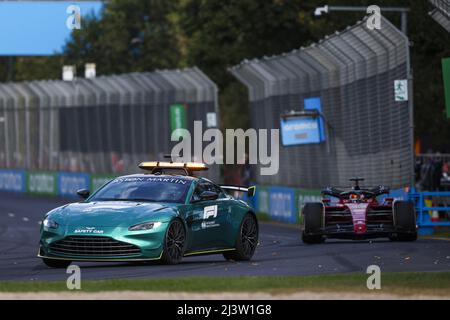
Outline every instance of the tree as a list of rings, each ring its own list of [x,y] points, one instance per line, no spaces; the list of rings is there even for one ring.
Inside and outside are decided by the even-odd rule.
[[[248,99],[246,90],[231,75],[226,69],[246,59],[259,58],[289,51],[311,41],[312,37],[311,28],[311,17],[305,13],[304,1],[298,0],[287,1],[277,0],[268,1],[248,0],[184,0],[181,5],[179,12],[180,17],[179,24],[184,36],[187,40],[187,65],[197,65],[217,83],[221,90],[220,100],[221,110],[221,122],[223,127],[232,128],[238,127],[243,128],[248,127]]]
[[[79,65],[89,62],[97,63],[98,73],[102,74],[121,73],[136,71],[149,71],[159,68],[173,68],[179,66],[181,57],[178,47],[177,40],[170,14],[176,10],[177,1],[147,0],[113,0],[106,3],[100,20],[95,15],[84,19],[84,24],[82,30],[74,30],[71,39],[67,44],[64,51],[67,63]]]
[[[221,86],[226,84],[231,80],[226,68],[236,64],[246,58],[254,58],[282,53],[299,47],[306,42],[310,41],[312,36],[309,28],[310,20],[300,13],[305,10],[301,0],[285,1],[232,0],[228,1],[214,0],[189,0],[183,2],[180,12],[180,21],[181,29],[189,40],[187,58],[188,64],[197,64],[211,76],[213,80]]]

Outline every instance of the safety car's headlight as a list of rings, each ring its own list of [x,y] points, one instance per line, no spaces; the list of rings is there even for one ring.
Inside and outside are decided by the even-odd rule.
[[[47,218],[43,221],[43,226],[50,229],[57,229],[59,225],[54,221]]]
[[[129,229],[129,231],[141,231],[153,229],[158,228],[163,223],[159,222],[147,222],[149,223],[144,223],[132,226]]]

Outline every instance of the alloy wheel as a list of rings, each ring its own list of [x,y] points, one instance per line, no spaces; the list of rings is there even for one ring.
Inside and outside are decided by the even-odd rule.
[[[258,233],[257,227],[255,222],[253,218],[249,217],[250,218],[245,219],[242,226],[241,233],[241,238],[242,248],[244,252],[245,255],[249,256],[253,255],[253,253],[257,245]]]
[[[180,261],[183,256],[184,251],[185,235],[185,231],[183,226],[181,222],[176,220],[176,221],[172,222],[168,230],[166,238],[166,247],[167,253],[172,261]]]

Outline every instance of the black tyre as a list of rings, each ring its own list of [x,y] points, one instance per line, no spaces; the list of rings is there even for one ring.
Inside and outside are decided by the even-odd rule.
[[[418,233],[417,232],[414,232],[410,233],[402,233],[389,236],[389,238],[391,241],[408,242],[416,241],[418,237]]]
[[[316,244],[321,243],[325,240],[321,233],[321,230],[323,222],[323,205],[320,203],[307,203],[303,209],[304,223],[304,229],[302,235],[302,241],[306,244]]]
[[[67,268],[71,263],[71,261],[65,260],[52,259],[46,258],[42,258],[43,263],[47,266],[53,268]]]
[[[172,265],[177,264],[182,260],[184,254],[185,248],[186,232],[183,223],[179,220],[173,220],[168,226],[164,242],[163,255],[162,253],[161,262],[164,264]]]
[[[396,241],[413,241],[417,240],[416,217],[414,206],[413,202],[405,201],[397,201],[394,205],[394,215],[395,223],[397,230],[397,234],[390,237],[391,240]]]
[[[234,251],[225,252],[223,255],[225,259],[229,260],[240,261],[246,261],[250,260],[253,256],[255,251],[258,244],[258,238],[259,234],[258,225],[256,220],[252,214],[247,214],[244,218],[241,224],[237,237],[236,242],[236,246]]]
[[[394,241],[398,241],[398,235],[396,234],[391,234],[393,235],[389,235],[389,240]]]
[[[397,239],[397,241],[406,242],[412,242],[417,240],[418,236],[417,231],[416,231],[412,233],[406,233],[398,234]]]

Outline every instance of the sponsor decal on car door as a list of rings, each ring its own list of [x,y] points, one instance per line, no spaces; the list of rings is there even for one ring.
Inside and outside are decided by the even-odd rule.
[[[213,241],[213,234],[207,231],[213,227],[213,223],[212,223],[217,215],[218,209],[217,205],[216,205],[210,201],[206,201],[197,203],[192,206],[192,211],[189,212],[187,221],[191,232],[190,247],[194,250],[209,248],[214,246]]]

